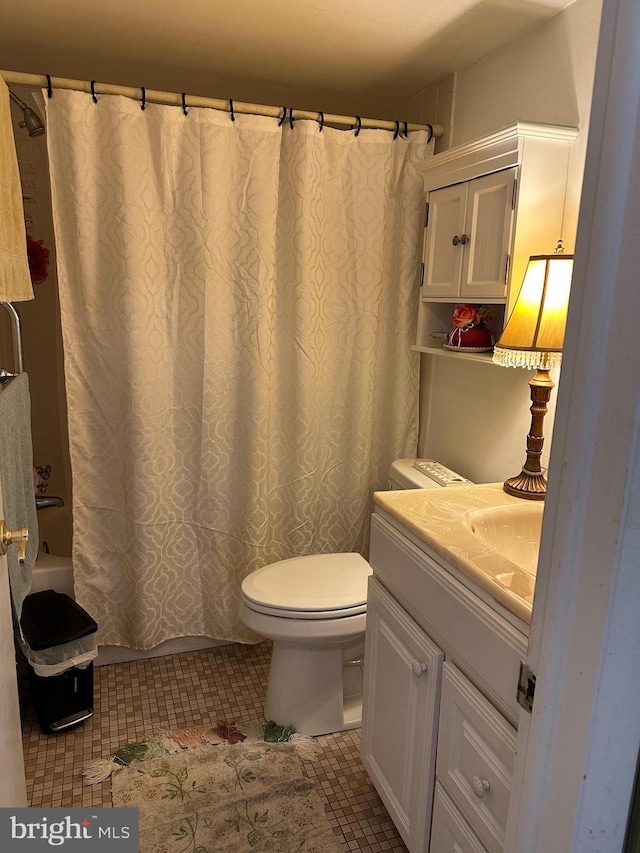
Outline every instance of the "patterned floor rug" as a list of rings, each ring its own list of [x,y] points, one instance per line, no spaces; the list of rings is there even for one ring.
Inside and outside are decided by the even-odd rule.
[[[113,807],[137,807],[139,814],[140,853],[276,853],[340,853],[342,847],[326,817],[323,803],[312,782],[302,772],[299,755],[311,760],[317,753],[309,739],[272,724],[250,724],[241,729],[222,723],[208,730],[196,729],[182,730],[144,742],[127,745],[106,761],[93,762],[85,771],[85,782],[90,785],[111,775]]]
[[[303,776],[294,744],[246,743],[207,746],[118,768],[112,775],[113,806],[137,807],[139,811],[140,853],[239,853],[243,851],[305,851],[311,853],[339,853],[342,848],[326,817],[323,804],[311,781]]]

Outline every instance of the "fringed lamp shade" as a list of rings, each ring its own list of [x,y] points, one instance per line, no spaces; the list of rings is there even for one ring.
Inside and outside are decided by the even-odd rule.
[[[541,501],[546,495],[546,480],[540,465],[543,442],[543,421],[553,384],[548,372],[551,368],[560,366],[573,266],[573,255],[559,254],[530,256],[524,280],[513,311],[501,336],[494,349],[493,361],[504,366],[534,368],[538,371],[530,382],[532,423],[527,440],[527,457],[520,475],[509,479],[504,484],[505,491],[515,496]]]
[[[556,254],[532,256],[529,260],[523,283],[513,311],[494,351],[494,361],[504,366],[548,369],[560,366],[573,265],[573,255]]]

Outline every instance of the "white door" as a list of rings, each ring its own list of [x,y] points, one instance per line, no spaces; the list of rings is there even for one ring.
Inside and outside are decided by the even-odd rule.
[[[9,582],[6,556],[0,554],[0,756],[2,756],[2,773],[0,773],[0,807],[18,807],[27,805],[21,726],[18,699],[18,692],[11,610]],[[0,518],[3,518],[2,495],[0,482]]]

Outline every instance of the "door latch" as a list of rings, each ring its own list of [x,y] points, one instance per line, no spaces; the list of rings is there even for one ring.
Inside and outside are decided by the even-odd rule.
[[[18,544],[18,561],[20,565],[24,565],[26,558],[26,551],[28,540],[28,532],[27,528],[8,529],[6,526],[3,518],[0,522],[0,555],[5,555],[10,544]]]
[[[525,710],[531,713],[533,704],[536,681],[535,673],[531,669],[524,661],[521,661],[517,691],[517,701]]]

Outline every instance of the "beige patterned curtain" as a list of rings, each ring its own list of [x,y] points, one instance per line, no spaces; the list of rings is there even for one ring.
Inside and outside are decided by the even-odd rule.
[[[415,332],[422,190],[415,163],[429,154],[426,133],[396,140],[386,131],[343,132],[302,121],[280,127],[275,119],[201,110],[148,104],[145,110],[128,98],[102,95],[96,104],[84,93],[56,91],[47,108],[73,478],[74,561],[77,598],[99,622],[99,643],[148,648],[179,635],[231,640],[256,639],[238,622],[239,588],[244,575],[269,562],[310,552],[366,551],[372,491],[385,486],[392,458],[416,452],[418,356],[410,351]]]

